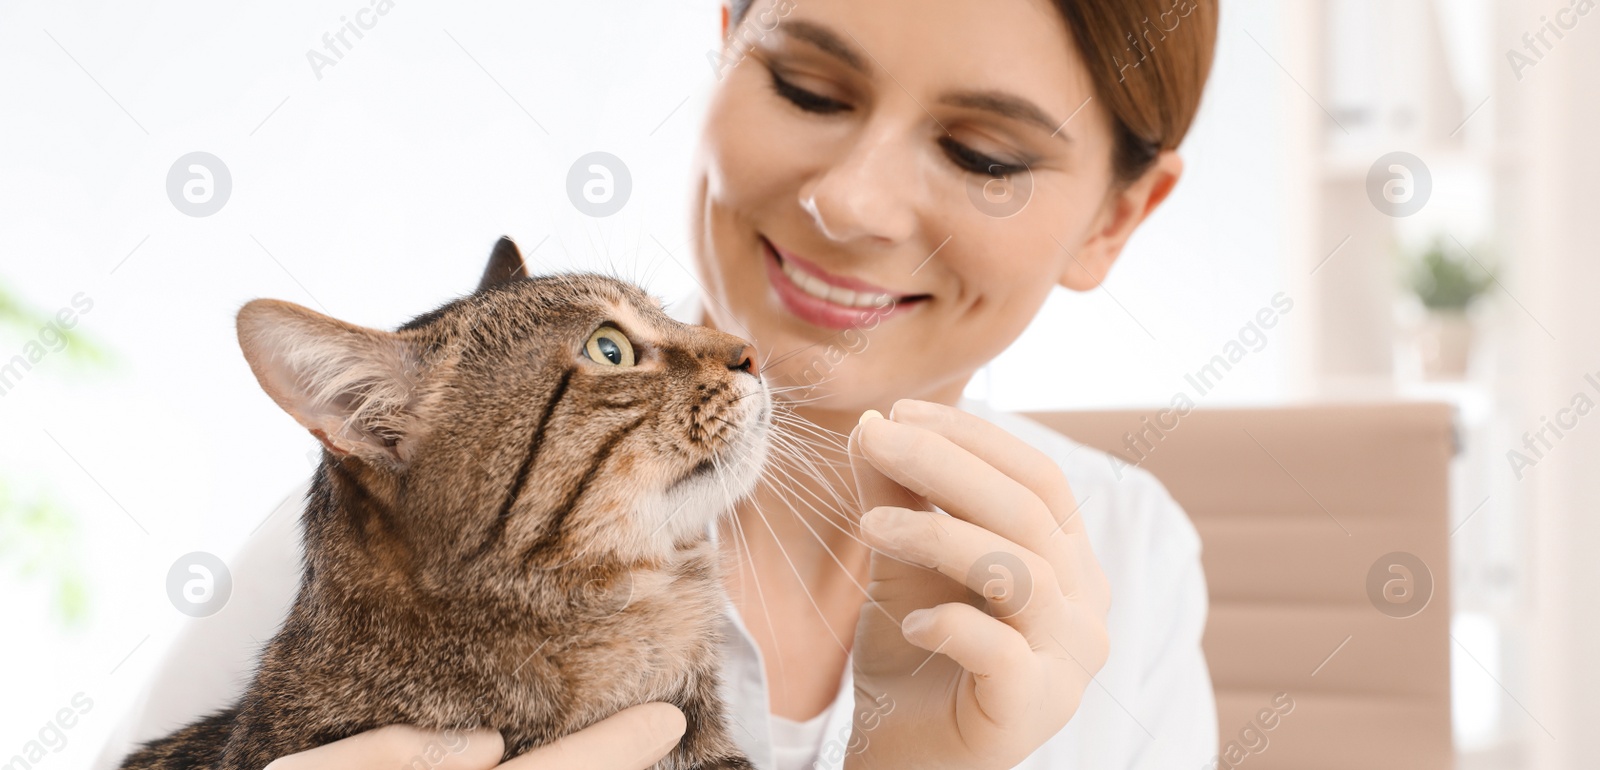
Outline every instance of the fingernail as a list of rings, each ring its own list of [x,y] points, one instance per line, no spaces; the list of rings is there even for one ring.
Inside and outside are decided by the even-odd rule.
[[[903,529],[898,512],[892,509],[884,508],[874,508],[869,510],[862,516],[861,523],[863,532],[892,547],[903,547],[906,543],[906,534]]]
[[[883,419],[883,415],[875,409],[868,409],[861,414],[858,420],[858,425],[863,424],[874,419]]]
[[[864,512],[860,520],[861,527],[866,531],[878,535],[887,526],[889,513],[882,509],[875,507]]]
[[[907,633],[918,633],[926,630],[931,626],[932,622],[931,611],[924,609],[919,609],[907,614],[904,619],[902,625],[903,631]]]

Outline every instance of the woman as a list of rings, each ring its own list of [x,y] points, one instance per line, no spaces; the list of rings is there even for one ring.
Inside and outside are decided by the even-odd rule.
[[[1056,285],[1086,292],[1105,277],[1132,232],[1172,189],[1183,167],[1174,151],[1192,120],[1210,64],[1217,22],[1216,0],[736,0],[724,13],[725,46],[697,166],[693,226],[703,295],[677,314],[755,340],[770,382],[789,385],[798,435],[811,437],[806,467],[782,467],[719,531],[730,597],[725,682],[741,746],[764,767],[1161,768],[1205,765],[1217,749],[1213,695],[1199,644],[1206,609],[1198,540],[1182,512],[1154,479],[1014,416],[998,414],[960,398],[972,374],[1015,340]],[[232,697],[250,646],[227,644],[227,631],[197,631],[181,642],[131,739],[144,739]],[[647,703],[506,765],[515,768],[643,768],[665,753],[683,731],[682,715],[668,705]],[[395,726],[279,760],[273,768],[430,766],[492,768],[501,751],[495,734],[448,737]],[[293,587],[290,515],[280,512],[237,562],[235,606],[264,607],[251,622],[269,634]],[[963,585],[990,599],[974,607]]]

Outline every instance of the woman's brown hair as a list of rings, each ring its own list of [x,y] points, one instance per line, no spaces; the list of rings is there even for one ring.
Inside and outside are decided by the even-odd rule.
[[[1116,144],[1112,160],[1116,181],[1126,184],[1142,175],[1162,150],[1175,149],[1185,136],[1195,116],[1213,59],[1218,23],[1218,0],[1053,0],[1077,44],[1096,89],[1096,98],[1103,102],[1112,119]],[[754,0],[731,0],[730,15],[735,26],[747,14]]]
[[[1118,180],[1126,182],[1141,176],[1162,150],[1176,149],[1195,118],[1213,58],[1217,31],[1219,0],[1055,0],[1078,45],[1095,86],[1097,98],[1105,102],[1113,119],[1117,142],[1112,164]]]

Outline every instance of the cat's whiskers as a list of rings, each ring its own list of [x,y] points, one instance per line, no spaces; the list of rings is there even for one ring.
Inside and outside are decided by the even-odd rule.
[[[775,366],[796,356],[820,345],[829,344],[834,340],[847,332],[852,331],[856,327],[849,327],[825,338],[782,354],[763,363],[763,368]]]
[[[833,460],[824,456],[810,444],[797,437],[784,437],[784,445],[791,449],[789,457],[796,465],[795,470],[806,473],[808,477],[817,482],[833,497],[833,504],[841,510],[852,510],[860,506],[853,493],[847,498],[840,495],[840,487],[845,486],[847,493],[853,492],[853,479],[846,479],[844,471],[850,467],[847,459]],[[831,473],[825,473],[824,468],[818,466],[819,461]]]
[[[859,535],[859,523],[850,519],[847,515],[837,512],[818,498],[820,505],[811,503],[804,495],[794,490],[793,486],[804,488],[786,469],[776,468],[776,472],[783,474],[788,480],[772,477],[762,479],[772,489],[788,493],[805,505],[821,520],[850,540],[866,548],[872,549]],[[818,542],[828,548],[825,538],[809,526],[806,527]],[[795,515],[804,517],[797,508],[791,508]]]
[[[813,528],[803,515],[797,509],[791,508],[791,514],[806,528],[850,582],[860,593],[866,602],[881,612],[887,617],[893,618],[892,614],[871,596],[870,592],[857,580],[853,571],[843,563],[834,550],[828,546],[825,538]],[[830,518],[823,516],[823,520],[837,527],[852,539],[864,546],[871,548],[866,543],[847,530],[834,523]]]
[[[848,435],[836,433],[790,413],[776,411],[774,417],[774,423],[783,427],[799,438],[801,433],[807,434],[818,443],[824,444],[837,451],[844,452],[848,449]]]
[[[829,490],[835,500],[835,505],[831,505],[818,493],[809,489],[787,469],[778,465],[773,465],[772,470],[783,475],[783,480],[773,477],[762,479],[776,483],[785,480],[789,482],[781,490],[795,495],[796,499],[804,503],[822,518],[855,541],[862,542],[856,535],[860,525],[841,509],[850,510],[855,507],[841,502],[837,490]],[[808,496],[816,500],[815,505],[809,500]],[[835,523],[835,516],[841,523]]]
[[[856,579],[854,573],[842,561],[820,533],[807,521],[807,517],[791,503],[797,501],[804,505],[821,519],[858,544],[871,548],[850,525],[855,523],[842,511],[860,508],[854,501],[847,502],[839,495],[839,491],[810,461],[806,454],[789,445],[795,438],[779,430],[774,432],[778,451],[774,452],[774,460],[767,465],[768,473],[763,474],[762,483],[775,490],[786,494],[782,496],[791,501],[790,512],[820,545],[851,582],[873,606],[889,615]],[[784,465],[785,460],[806,463],[810,468],[810,474],[832,496],[837,507],[831,505],[815,490],[798,480]],[[797,442],[812,454],[820,456],[816,449],[802,442]],[[844,525],[834,520],[834,516],[843,519]],[[773,473],[782,474],[782,479]]]
[[[745,561],[740,555],[739,545],[743,544],[744,552],[751,565],[750,573],[756,589],[757,599],[763,614],[773,646],[773,651],[778,660],[780,678],[786,682],[787,675],[779,641],[779,636],[776,632],[769,605],[766,600],[759,578],[759,571],[755,569],[748,541],[738,515],[728,515],[737,539],[735,546],[735,563],[738,570],[741,587],[741,596],[743,596],[744,565]],[[734,501],[731,494],[727,488],[720,460],[713,456],[713,465],[722,484],[726,510],[733,511]],[[753,462],[755,458],[744,458]]]
[[[856,541],[861,542],[849,526],[853,523],[846,512],[859,507],[844,500],[835,486],[824,478],[814,466],[807,468],[797,467],[801,463],[808,463],[808,459],[786,448],[767,466],[771,473],[763,475],[762,482],[770,485],[773,489],[787,493],[792,499],[804,504],[825,521]],[[793,470],[821,483],[822,487],[833,499],[831,503],[819,492],[796,477],[789,467],[785,467],[785,461],[796,464]],[[844,527],[835,521],[834,516],[843,521]]]
[[[786,405],[792,406],[807,406],[815,404],[837,396],[837,391],[829,390],[819,395],[795,398],[796,397],[787,397],[782,399]],[[808,390],[813,390],[829,383],[834,378],[830,378],[814,384],[802,386]]]
[[[810,385],[795,385],[773,388],[769,388],[764,391],[760,389],[754,390],[731,399],[732,402],[736,402],[744,398],[761,394],[765,392],[772,396],[776,396],[799,389],[814,387]]]
[[[730,457],[716,456],[712,458],[727,506],[734,512],[727,527],[734,533],[733,553],[741,599],[748,599],[745,574],[747,563],[777,666],[775,691],[789,688],[789,678],[772,609],[753,563],[754,556],[742,517],[735,511],[733,496],[727,487],[728,469],[747,463],[759,466],[760,474],[757,488],[774,492],[770,499],[778,501],[818,544],[865,601],[888,618],[894,616],[875,599],[818,529],[810,522],[800,506],[859,545],[870,548],[852,529],[848,511],[855,510],[854,491],[840,493],[840,486],[848,486],[844,472],[848,462],[832,460],[823,449],[831,446],[836,453],[847,448],[840,435],[780,409],[774,409],[765,463],[748,451]],[[747,497],[747,514],[753,514],[767,530],[803,594],[827,633],[848,657],[851,648],[840,638],[775,528],[759,493]],[[718,415],[713,418],[731,426],[735,423]],[[812,484],[803,483],[796,474],[804,475]]]
[[[836,447],[843,447],[847,445],[848,434],[840,433],[816,424],[802,416],[786,404],[783,408],[775,409],[774,417],[775,421],[786,425],[799,431],[803,431],[826,441]]]
[[[810,477],[821,484],[834,498],[834,502],[840,510],[853,510],[859,508],[859,502],[854,496],[853,483],[841,472],[849,467],[848,458],[835,459],[822,452],[819,444],[829,444],[836,454],[847,454],[848,445],[837,438],[835,434],[798,417],[784,415],[775,421],[775,434],[778,444],[790,450],[788,456],[797,464],[802,465]],[[818,467],[819,462],[833,473],[833,478],[851,494],[849,499],[839,496],[839,486],[825,476],[823,469]],[[819,440],[809,440],[800,434],[801,430],[812,434]]]
[[[775,395],[779,395],[799,390],[803,390],[815,388],[817,384],[806,383],[802,384],[781,385],[769,388],[769,392]]]
[[[782,541],[758,503],[752,498],[752,509],[771,535],[776,546],[799,585],[802,592],[817,614],[829,636],[834,640],[841,650],[848,655],[850,650],[849,646],[842,641],[827,622],[828,618],[827,614],[823,611]]]

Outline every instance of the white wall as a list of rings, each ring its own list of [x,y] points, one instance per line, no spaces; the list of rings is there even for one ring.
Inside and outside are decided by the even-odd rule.
[[[1495,117],[1510,139],[1500,203],[1507,223],[1514,268],[1506,288],[1527,309],[1513,324],[1515,358],[1504,393],[1519,431],[1534,431],[1581,395],[1600,404],[1600,389],[1584,380],[1587,373],[1600,381],[1600,306],[1594,299],[1600,283],[1600,236],[1593,226],[1600,207],[1600,149],[1594,144],[1600,117],[1595,78],[1600,77],[1600,13],[1591,11],[1562,39],[1534,66],[1516,81],[1506,63],[1497,80]],[[1526,666],[1513,673],[1532,683],[1516,715],[1532,767],[1565,770],[1594,767],[1593,727],[1600,718],[1600,657],[1595,656],[1600,627],[1600,563],[1595,557],[1600,536],[1600,416],[1595,410],[1583,417],[1510,487],[1525,515],[1530,575],[1522,595],[1529,624]],[[1555,16],[1556,8],[1509,1],[1499,3],[1500,45],[1521,49],[1521,32],[1538,32],[1541,16]],[[1521,448],[1521,435],[1513,435],[1501,452]]]

